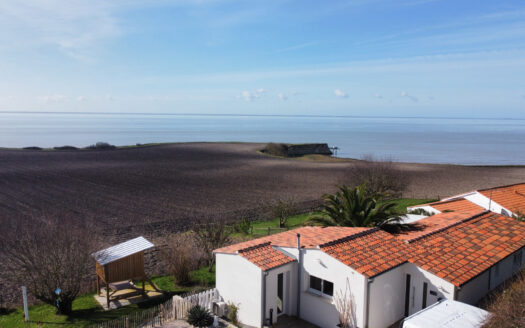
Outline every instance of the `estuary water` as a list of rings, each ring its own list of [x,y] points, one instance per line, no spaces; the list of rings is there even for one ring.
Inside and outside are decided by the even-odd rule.
[[[339,148],[338,156],[356,158],[371,154],[378,158],[389,158],[405,162],[466,164],[473,165],[525,165],[525,120],[511,119],[406,118],[388,117],[280,116],[216,115],[146,114],[22,113],[0,112],[0,147],[14,147],[18,148],[30,146],[48,147],[68,145],[82,147],[102,141],[117,145],[133,145],[138,143],[218,141],[308,143],[322,142]]]

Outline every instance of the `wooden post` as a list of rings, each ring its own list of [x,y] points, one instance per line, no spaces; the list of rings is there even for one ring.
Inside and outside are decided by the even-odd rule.
[[[97,272],[97,279],[96,281],[97,295],[101,296],[100,295],[100,278]]]
[[[109,287],[109,283],[106,282],[106,292],[107,306],[109,310],[110,304],[110,300]]]

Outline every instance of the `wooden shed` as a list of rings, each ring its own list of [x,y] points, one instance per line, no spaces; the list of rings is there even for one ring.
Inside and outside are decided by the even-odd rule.
[[[110,290],[117,291],[120,289],[134,289],[130,281],[137,280],[142,281],[142,293],[144,293],[144,281],[149,280],[145,273],[144,262],[144,253],[146,249],[154,248],[153,244],[141,236],[96,252],[92,254],[96,261],[97,285],[97,290],[100,295],[101,282],[105,284],[106,292],[106,299],[108,307],[111,300]]]

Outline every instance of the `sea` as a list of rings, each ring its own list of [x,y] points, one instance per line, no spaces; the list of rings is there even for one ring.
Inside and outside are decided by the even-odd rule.
[[[79,147],[84,147],[100,141],[120,146],[151,143],[178,142],[241,142],[326,143],[331,147],[338,147],[337,157],[360,158],[371,155],[379,159],[390,159],[401,162],[442,163],[473,165],[525,165],[525,119],[422,118],[418,117],[310,116],[262,115],[239,115],[219,114],[215,115],[130,113],[70,113],[0,112],[0,147],[15,148],[34,146],[45,148],[68,145]]]

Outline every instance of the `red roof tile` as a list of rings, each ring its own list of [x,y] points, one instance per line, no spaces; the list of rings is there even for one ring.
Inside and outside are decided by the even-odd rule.
[[[523,184],[519,184],[507,186],[498,187],[489,189],[479,190],[478,192],[484,195],[485,197],[490,198],[495,202],[509,210],[515,213],[519,211],[520,212],[525,213],[525,183]]]
[[[364,275],[368,277],[372,277],[399,265],[407,261],[410,250],[410,246],[394,237],[394,236],[381,230],[376,230],[368,232],[368,231],[358,235],[354,238],[349,238],[343,241],[331,243],[325,246],[321,246],[321,250]]]
[[[240,255],[257,266],[264,271],[266,271],[280,266],[294,261],[294,259],[275,249],[271,246],[270,242],[261,244],[238,251]]]
[[[484,210],[482,207],[475,204],[470,201],[463,198],[455,199],[445,201],[441,201],[412,206],[408,208],[415,208],[425,206],[429,206],[441,212],[460,211],[477,211],[479,212]]]
[[[504,258],[525,246],[525,224],[508,217],[493,213],[484,213],[442,231],[417,240],[410,244],[413,248],[413,255],[409,261],[438,276],[458,286],[462,285],[483,272]]]
[[[244,242],[231,245],[214,250],[215,253],[235,253],[239,250],[269,242],[272,246],[291,247],[297,247],[297,233],[300,233],[301,237],[301,246],[305,248],[315,248],[323,244],[360,233],[360,232],[373,229],[374,228],[354,227],[302,227],[296,229],[263,237]]]
[[[417,221],[413,224],[420,230],[407,231],[398,234],[397,237],[401,239],[409,242],[416,239],[438,232],[451,226],[470,218],[475,215],[483,212],[484,210],[480,208],[481,210],[450,212],[442,213],[427,217],[423,219]]]

